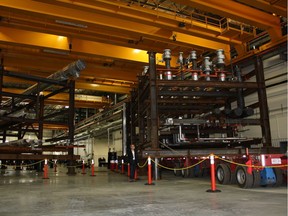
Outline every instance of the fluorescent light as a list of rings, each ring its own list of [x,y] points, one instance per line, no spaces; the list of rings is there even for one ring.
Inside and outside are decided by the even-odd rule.
[[[140,53],[142,51],[138,49],[134,49],[133,52],[136,53]]]
[[[56,23],[66,25],[72,26],[80,28],[86,28],[89,26],[85,25],[79,23],[75,23],[67,21],[59,20],[55,20]]]
[[[43,52],[48,53],[54,54],[65,55],[69,55],[69,52],[68,51],[64,51],[51,49],[43,49]]]

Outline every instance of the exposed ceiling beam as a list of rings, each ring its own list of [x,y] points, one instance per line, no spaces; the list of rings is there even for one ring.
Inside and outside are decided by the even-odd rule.
[[[52,17],[56,20],[60,20],[70,22],[78,22],[87,25],[87,29],[93,28],[93,25],[104,27],[112,31],[110,34],[122,32],[122,34],[126,32],[127,36],[133,34],[137,33],[137,35],[142,37],[173,44],[184,45],[193,48],[193,46],[203,47],[210,50],[216,50],[222,42],[222,45],[223,50],[229,50],[225,47],[232,43],[241,44],[241,41],[221,36],[221,31],[210,33],[212,32],[206,33],[203,29],[197,33],[194,32],[196,28],[194,23],[189,23],[190,27],[182,28],[178,27],[179,20],[175,21],[175,17],[170,15],[169,21],[166,17],[165,21],[161,21],[162,14],[167,14],[158,12],[151,15],[147,13],[146,17],[141,16],[140,9],[135,10],[135,8],[132,9],[124,5],[121,6],[120,9],[115,11],[119,6],[118,4],[106,1],[88,2],[93,4],[93,7],[87,11],[76,10],[75,8],[79,8],[77,2],[65,1],[65,5],[70,4],[70,8],[65,6],[65,13],[63,13],[63,7],[50,4],[45,4],[38,2],[32,1],[28,4],[23,4],[23,1],[16,0],[8,3],[5,1],[1,6],[11,11],[16,9],[15,13],[19,13],[17,10],[28,11],[31,13],[41,13],[42,18],[45,17]],[[221,42],[217,47],[214,47],[209,44],[203,43],[197,43],[199,40],[191,41],[180,41],[182,40],[173,41],[173,32],[179,32],[179,33],[192,35],[196,37],[208,39],[215,42]],[[94,4],[108,4],[105,9],[104,7],[94,6]],[[45,1],[46,2],[55,4],[59,1]],[[172,20],[174,22],[172,26],[166,26],[171,24]],[[122,18],[121,23],[119,19],[120,14]],[[85,28],[79,29],[81,31],[85,31]],[[144,20],[141,23],[138,19]],[[121,12],[124,8],[126,12]],[[137,19],[133,16],[137,15]],[[207,24],[203,25],[207,28]],[[74,46],[74,38],[73,40],[73,48]],[[129,8],[129,14],[127,11]]]
[[[44,52],[57,52],[61,55],[69,55],[69,47],[68,38],[54,35],[28,31],[24,30],[1,27],[0,38],[0,44],[12,44],[22,46],[29,46],[39,48]],[[73,52],[81,54],[99,56],[130,61],[140,62],[148,64],[148,57],[146,51],[141,50],[137,53],[135,53],[134,49],[112,45],[78,39],[73,39]],[[157,57],[159,60],[162,58],[162,54],[158,54]],[[174,65],[176,65],[176,57],[174,60]]]
[[[42,53],[37,53],[33,55],[27,53],[18,55],[10,55],[2,52],[3,62],[4,66],[6,70],[11,71],[24,73],[29,74],[33,73],[33,75],[37,76],[46,77],[67,65],[71,63],[71,59],[67,59],[59,57],[58,58],[45,56],[44,58]],[[100,79],[107,79],[120,80],[130,82],[137,82],[137,74],[142,72],[143,68],[142,63],[138,66],[134,64],[133,65],[125,64],[120,64],[117,62],[108,62],[98,63],[92,60],[83,60],[88,64],[85,70],[81,71],[80,79],[91,79],[95,78]]]
[[[287,17],[287,8],[284,8],[277,5],[270,4],[269,2],[262,0],[252,0],[254,1],[248,0],[237,0],[237,1],[254,7],[263,10],[272,14],[275,13],[275,14],[283,17]]]
[[[281,37],[281,33],[280,22],[279,18],[264,12],[248,6],[236,2],[232,0],[218,1],[215,4],[215,0],[172,0],[173,2],[181,4],[190,6],[198,9],[220,15],[220,16],[232,19],[236,21],[242,22],[248,24],[250,24],[259,28],[267,30],[272,38],[276,40],[277,38]]]

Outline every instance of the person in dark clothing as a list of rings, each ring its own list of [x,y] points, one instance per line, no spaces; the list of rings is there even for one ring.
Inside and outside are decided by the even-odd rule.
[[[130,150],[129,148],[127,152],[128,158],[128,162],[130,165],[130,182],[136,181],[135,180],[134,178],[135,176],[136,167],[138,163],[138,159],[134,144],[131,144],[130,146]]]

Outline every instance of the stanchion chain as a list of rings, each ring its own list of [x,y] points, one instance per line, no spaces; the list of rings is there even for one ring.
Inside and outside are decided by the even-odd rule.
[[[184,170],[192,168],[200,164],[206,160],[208,159],[206,158],[204,158],[204,159],[190,166],[181,168],[172,168],[164,166],[158,163],[158,166],[168,170],[173,170],[171,171],[180,170]],[[155,162],[152,158],[151,160],[155,165]],[[210,154],[208,157],[209,159]]]
[[[145,163],[142,165],[138,164],[140,163],[137,164],[139,168],[144,168],[148,162],[148,159],[146,159]]]
[[[27,167],[35,165],[40,163],[46,160],[42,160],[34,163],[28,164],[23,165],[25,164],[21,165],[17,165],[5,164],[1,163],[0,165],[2,166],[6,166],[21,167]]]

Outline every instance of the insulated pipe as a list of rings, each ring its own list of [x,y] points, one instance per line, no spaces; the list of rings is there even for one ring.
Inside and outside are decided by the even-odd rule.
[[[183,56],[183,52],[179,52],[178,63],[180,64],[181,76],[181,80],[184,80],[184,74],[182,70],[184,61]]]
[[[223,49],[218,49],[216,52],[217,56],[217,60],[216,64],[218,68],[222,71],[224,69],[225,61],[224,63],[225,58],[224,51]],[[223,81],[222,82],[226,80],[226,74],[223,72],[221,72],[219,76],[219,81]]]
[[[217,63],[216,63],[218,68],[223,69],[223,67],[225,64],[224,60],[225,60],[224,50],[223,49],[219,49],[216,51],[217,59]]]
[[[197,55],[196,51],[192,50],[194,51],[191,51],[190,56],[190,60],[192,63],[192,70],[195,70],[193,71],[197,70]],[[199,80],[198,79],[198,74],[197,72],[193,72],[192,75],[192,79],[195,81]]]
[[[169,49],[165,49],[163,55],[163,60],[165,63],[166,69],[170,69],[171,68],[170,64],[171,56],[171,50]],[[168,80],[172,80],[172,75],[171,71],[167,70],[165,73],[165,79]]]
[[[20,140],[15,140],[3,143],[3,144],[0,145],[3,146],[29,146],[34,147],[36,145],[41,145],[42,143],[42,141],[37,139],[18,139]]]
[[[180,65],[181,69],[183,65],[183,60],[184,62],[183,57],[183,52],[179,52],[179,54],[178,61],[177,61]]]
[[[203,67],[204,65],[204,69],[203,71],[205,72],[206,76],[206,81],[210,81],[210,77],[211,69],[212,62],[210,61],[210,57],[205,57],[204,60],[203,64],[204,63]]]

